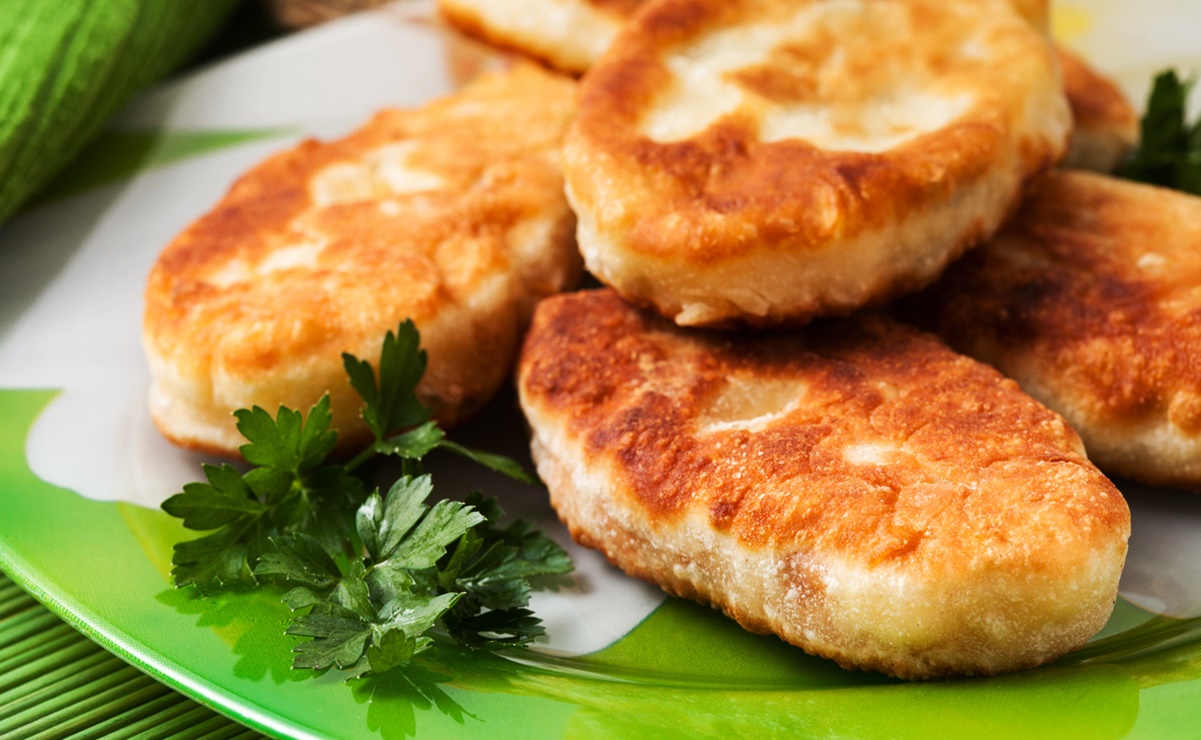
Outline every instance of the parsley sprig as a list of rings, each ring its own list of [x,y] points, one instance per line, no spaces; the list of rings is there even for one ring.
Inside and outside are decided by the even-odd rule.
[[[1140,123],[1140,138],[1138,146],[1119,172],[1125,177],[1201,195],[1201,118],[1190,124],[1187,119],[1187,102],[1196,79],[1181,79],[1174,70],[1167,70],[1157,75],[1153,83],[1145,111]]]
[[[199,538],[180,542],[174,546],[172,575],[176,586],[219,584],[242,580],[247,571],[269,547],[269,537],[303,530],[330,550],[350,548],[350,529],[346,522],[367,494],[362,482],[346,467],[325,462],[336,443],[336,432],[330,429],[329,398],[324,396],[307,415],[282,407],[274,419],[262,408],[236,411],[237,428],[250,442],[240,448],[245,460],[256,467],[244,474],[228,464],[202,466],[207,482],[189,483],[161,507],[172,516],[182,519],[184,527],[195,530],[215,530]]]
[[[287,633],[308,639],[295,647],[294,668],[346,669],[353,678],[399,667],[433,643],[427,633],[437,624],[464,646],[484,649],[527,644],[544,630],[527,606],[533,577],[571,572],[570,558],[548,537],[520,519],[500,528],[503,512],[497,502],[474,493],[464,502],[445,499],[428,504],[434,485],[419,463],[431,451],[440,447],[527,483],[534,479],[514,460],[464,447],[447,439],[415,393],[428,361],[412,321],[385,336],[377,367],[346,353],[342,358],[351,385],[364,401],[362,414],[374,441],[345,464],[329,460],[337,442],[327,394],[306,415],[282,406],[275,417],[259,407],[236,411],[237,428],[249,442],[239,449],[251,468],[244,474],[230,464],[202,466],[206,481],[189,484],[163,504],[163,509],[205,535],[175,545],[172,575],[177,586],[218,586],[238,581],[291,583],[283,600],[297,615]],[[370,491],[356,473],[367,461],[381,455],[401,458],[401,475],[384,496]]]

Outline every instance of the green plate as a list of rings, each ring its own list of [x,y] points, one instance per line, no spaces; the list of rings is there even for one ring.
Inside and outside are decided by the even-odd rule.
[[[424,6],[401,4],[277,42],[157,90],[124,113],[107,137],[39,206],[0,229],[0,567],[53,611],[135,666],[221,712],[273,735],[303,737],[456,737],[803,735],[851,737],[922,737],[986,732],[996,737],[1156,737],[1194,734],[1201,695],[1201,572],[1201,502],[1185,493],[1127,487],[1135,528],[1118,608],[1106,629],[1089,646],[1046,668],[995,678],[912,684],[839,668],[770,638],[748,634],[713,610],[672,599],[613,570],[598,555],[571,546],[538,489],[496,480],[445,458],[433,463],[434,479],[465,488],[484,486],[514,512],[541,521],[572,551],[579,573],[538,596],[534,608],[547,619],[549,638],[531,649],[495,655],[469,654],[442,644],[410,670],[348,684],[332,673],[316,677],[289,669],[288,612],[273,590],[202,596],[170,588],[170,545],[186,533],[156,505],[198,474],[200,457],[171,448],[156,435],[143,408],[147,376],[140,344],[141,284],[158,251],[185,225],[212,205],[241,170],[305,135],[329,136],[349,131],[381,105],[412,105],[450,88],[482,60],[429,24]],[[1195,36],[1201,10],[1183,0],[1121,5],[1097,0],[1089,6],[1063,4],[1056,29],[1141,99],[1153,73],[1163,66],[1201,67]],[[525,436],[510,394],[499,399],[463,433],[467,442],[522,456]]]

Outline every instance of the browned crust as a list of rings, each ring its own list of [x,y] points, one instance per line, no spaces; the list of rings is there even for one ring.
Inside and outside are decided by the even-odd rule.
[[[591,65],[591,61],[576,60],[561,52],[562,45],[571,43],[576,32],[586,38],[590,33],[590,29],[572,29],[563,37],[546,38],[542,45],[534,39],[516,36],[510,29],[498,28],[494,22],[473,9],[452,3],[439,1],[436,9],[443,20],[461,33],[489,44],[503,51],[520,54],[546,67],[577,76],[586,72]],[[580,0],[586,5],[591,6],[603,14],[620,21],[631,15],[642,4],[642,0]]]
[[[872,315],[816,324],[801,334],[719,335],[681,331],[628,306],[609,290],[551,298],[541,304],[524,346],[519,381],[523,405],[534,429],[534,452],[556,508],[577,540],[603,551],[617,565],[674,593],[717,605],[752,631],[771,631],[809,651],[852,665],[912,677],[995,672],[1037,664],[1082,643],[1103,624],[1112,605],[1130,517],[1118,491],[1083,456],[1077,436],[1060,419],[987,367],[951,352],[932,338]],[[907,585],[887,606],[896,624],[871,626],[882,618],[844,592],[833,574],[872,579],[864,594],[902,578]],[[945,618],[954,626],[917,638],[908,633]],[[1015,624],[1022,627],[993,645],[985,633]],[[1064,591],[1079,587],[1071,606],[1060,605]],[[895,644],[887,644],[880,631],[896,630]],[[1104,573],[1097,589],[1093,569]]]
[[[641,6],[645,4],[643,0],[584,0],[585,3],[614,16],[627,17],[631,15]]]
[[[992,363],[1072,421],[1085,440],[1091,458],[1110,472],[1150,482],[1201,489],[1201,468],[1195,460],[1201,447],[1201,296],[1201,198],[1084,172],[1059,172],[1048,178],[1003,232],[957,264],[921,299],[921,320],[961,350]]]
[[[903,265],[881,265],[881,279],[853,299],[815,297],[811,306],[798,303],[770,316],[732,316],[753,323],[772,323],[846,311],[923,285],[944,263],[994,230],[1017,202],[1024,184],[1054,165],[1065,151],[1068,111],[1059,91],[1053,55],[1045,39],[1002,3],[974,22],[989,24],[988,38],[1001,56],[983,61],[958,54],[964,30],[943,3],[912,0],[898,5],[920,21],[921,41],[890,35],[868,54],[859,47],[864,69],[854,80],[873,80],[881,56],[894,55],[929,67],[940,84],[972,86],[954,90],[975,96],[967,111],[941,127],[880,152],[830,151],[798,138],[765,142],[759,139],[757,115],[744,108],[720,118],[702,132],[680,141],[654,141],[640,131],[642,118],[677,81],[663,59],[672,48],[752,18],[761,23],[790,16],[799,6],[793,2],[753,3],[723,0],[663,0],[643,8],[582,83],[580,109],[566,146],[567,181],[574,206],[596,222],[595,256],[581,231],[580,239],[589,268],[628,299],[671,315],[686,298],[664,294],[661,271],[711,271],[719,276],[726,267],[762,257],[765,272],[779,257],[859,252],[858,241],[910,228],[923,235],[902,234],[900,241],[923,241],[926,254]],[[779,48],[765,65],[738,72],[737,83],[770,104],[822,104],[834,88],[818,94],[808,70],[822,60],[798,57],[821,48]],[[963,198],[981,213],[939,230],[920,221],[941,209],[954,210]],[[620,258],[622,264],[643,261],[631,274],[606,267]],[[1028,86],[1039,87],[1044,97],[1032,106]],[[1035,109],[1044,118],[1035,123],[1024,118]]]
[[[1050,0],[1012,0],[1011,4],[1025,19],[1045,34],[1050,32]]]
[[[1079,55],[1058,44],[1055,50],[1063,73],[1065,91],[1076,131],[1074,155],[1069,155],[1069,164],[1099,171],[1113,170],[1137,138],[1137,113],[1129,100],[1113,80],[1096,70]],[[439,11],[448,22],[466,34],[508,51],[521,53],[551,67],[562,65],[528,44],[517,42],[505,34],[496,32],[478,15],[456,7],[440,4]],[[1015,8],[1036,27],[1046,31],[1048,26],[1048,3],[1044,0],[1014,1]],[[615,17],[626,19],[644,4],[644,0],[581,0]],[[563,71],[580,75],[588,69],[577,65]]]
[[[466,36],[489,45],[502,52],[520,55],[548,69],[556,69],[569,74],[578,75],[586,70],[575,65],[565,65],[560,61],[528,44],[514,39],[504,32],[498,31],[477,13],[469,9],[438,2],[437,10],[441,19],[456,31]]]
[[[504,380],[534,301],[575,281],[580,268],[571,233],[575,222],[563,198],[559,144],[574,107],[574,82],[526,66],[485,77],[467,91],[416,110],[384,110],[348,137],[329,142],[307,141],[271,157],[239,178],[219,204],[180,233],[159,257],[148,278],[143,333],[153,376],[152,415],[163,433],[179,445],[213,452],[236,453],[232,411],[258,403],[273,412],[279,403],[305,411],[328,390],[343,444],[354,445],[368,432],[358,417],[359,403],[341,372],[341,352],[375,360],[383,335],[408,317],[416,322],[432,361],[418,392],[443,424],[456,425],[484,403]],[[441,184],[419,192],[391,191],[387,173],[372,175],[365,156],[402,142],[417,142],[406,158],[407,167],[439,176]],[[332,200],[319,200],[317,180],[341,166],[364,168],[346,182],[337,181]],[[308,264],[271,267],[278,254],[312,242],[324,244]],[[544,219],[547,233],[526,243],[523,228]],[[520,134],[497,132],[497,115]]]
[[[603,65],[593,69],[581,91],[580,111],[571,135],[574,145],[596,154],[594,163],[609,177],[620,172],[620,182],[631,183],[631,201],[654,192],[657,214],[673,213],[672,221],[688,224],[690,229],[662,229],[660,221],[642,221],[632,213],[626,240],[634,250],[706,266],[745,251],[751,244],[731,234],[699,232],[694,225],[705,223],[707,214],[741,211],[757,226],[755,245],[811,245],[889,224],[933,198],[954,190],[958,183],[980,177],[990,164],[986,154],[998,148],[1007,127],[989,114],[964,118],[943,131],[923,136],[894,153],[872,154],[824,151],[801,140],[760,143],[753,120],[728,119],[685,142],[657,143],[637,133],[640,117],[674,81],[660,60],[664,51],[715,28],[735,24],[741,15],[752,12],[745,3],[726,0],[667,0],[641,16],[634,29],[621,37]],[[794,97],[798,90],[769,91],[770,77],[746,82],[773,97]],[[1028,176],[1043,170],[1058,154],[1048,151],[1027,166]],[[835,225],[824,216],[830,196],[839,203],[841,217]],[[945,58],[948,71],[956,60]]]

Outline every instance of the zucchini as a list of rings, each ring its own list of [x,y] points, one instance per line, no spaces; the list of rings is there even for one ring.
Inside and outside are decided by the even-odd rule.
[[[5,220],[61,170],[98,133],[111,115],[137,92],[179,66],[212,37],[239,0],[0,0],[0,221]]]

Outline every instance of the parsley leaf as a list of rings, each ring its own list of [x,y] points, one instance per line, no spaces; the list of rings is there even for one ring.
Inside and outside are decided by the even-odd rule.
[[[228,464],[220,466],[205,464],[201,466],[208,483],[191,483],[184,486],[182,494],[176,494],[163,505],[172,515],[182,519],[184,527],[202,530],[215,529],[229,525],[244,517],[256,517],[264,511],[264,505],[255,499],[251,490],[238,471]]]
[[[566,574],[572,570],[570,558],[555,542],[526,522],[518,520],[501,530],[498,524],[504,513],[495,499],[484,499],[476,493],[467,501],[486,517],[487,523],[467,533],[433,575],[439,590],[463,592],[463,597],[442,620],[451,636],[466,647],[489,649],[505,646],[526,644],[544,632],[539,620],[527,608],[532,587],[529,579],[538,576]]]
[[[357,677],[401,667],[434,642],[426,633],[439,623],[450,636],[472,648],[523,645],[544,632],[539,620],[527,609],[532,577],[571,571],[570,558],[551,539],[520,520],[500,528],[503,512],[494,500],[474,495],[465,502],[432,499],[433,479],[421,472],[421,459],[439,447],[522,481],[536,480],[511,459],[467,448],[447,439],[415,392],[428,362],[412,322],[406,321],[385,337],[377,367],[346,353],[342,359],[351,385],[364,401],[362,416],[376,440],[344,465],[328,461],[337,444],[328,393],[304,415],[282,406],[274,417],[259,407],[236,411],[237,427],[248,442],[239,449],[251,468],[245,473],[230,465],[203,465],[206,481],[189,484],[162,505],[166,512],[183,520],[183,526],[208,534],[175,545],[172,574],[177,586],[223,584],[245,578],[291,584],[282,599],[296,615],[286,633],[303,638],[294,649],[293,667],[322,671],[337,667]],[[378,454],[400,459],[402,475],[384,495],[369,493],[355,470]]]
[[[1138,146],[1119,173],[1127,178],[1177,189],[1201,196],[1201,118],[1190,125],[1187,120],[1187,104],[1190,93],[1195,83],[1194,79],[1181,80],[1173,69],[1158,74],[1153,83],[1144,115],[1140,123],[1140,138]]]
[[[431,451],[442,445],[446,444],[445,433],[433,422],[426,422],[400,434],[378,441],[375,446],[375,450],[380,453],[408,460],[419,460]]]
[[[406,320],[394,332],[387,333],[381,349],[378,380],[370,364],[347,353],[343,353],[343,363],[351,385],[365,402],[362,416],[373,434],[375,442],[347,465],[352,470],[374,454],[388,455],[408,461],[418,461],[434,449],[441,448],[467,458],[489,469],[526,483],[538,483],[537,479],[512,460],[503,456],[474,450],[449,440],[435,422],[430,421],[431,411],[417,399],[416,389],[427,366],[427,354],[421,349],[419,333],[411,320]],[[418,467],[409,467],[408,472],[420,472]]]
[[[465,647],[487,649],[527,644],[545,631],[528,607],[531,577],[571,572],[570,558],[553,540],[519,519],[502,529],[498,523],[504,513],[495,500],[474,495],[465,503],[443,500],[427,505],[433,486],[428,475],[401,478],[384,497],[373,493],[355,515],[364,556],[343,569],[307,535],[296,534],[290,539],[272,539],[276,552],[263,555],[254,575],[279,578],[295,585],[283,598],[293,610],[310,609],[294,620],[287,633],[309,639],[296,646],[293,667],[321,670],[340,668],[357,678],[404,665],[433,642],[425,633],[440,621],[448,634]]]
[[[405,320],[395,333],[389,331],[384,339],[379,362],[379,383],[370,364],[347,353],[343,353],[343,364],[352,386],[365,402],[363,417],[378,442],[384,439],[393,431],[414,426],[429,419],[432,412],[417,399],[415,390],[427,366],[427,353],[419,348],[419,333],[411,320]]]
[[[196,539],[175,544],[172,575],[176,586],[217,584],[240,580],[268,547],[270,537],[304,530],[332,549],[349,547],[350,537],[346,519],[366,494],[361,482],[340,468],[323,462],[336,444],[336,432],[330,429],[329,397],[325,396],[311,409],[306,419],[298,412],[281,407],[275,418],[259,407],[236,412],[237,427],[249,443],[240,448],[246,460],[259,466],[243,474],[229,464],[202,466],[208,482],[185,485],[182,492],[167,499],[161,507],[169,514],[182,519],[185,528],[217,531]]]
[[[484,516],[466,504],[449,500],[438,501],[432,508],[423,503],[432,491],[431,476],[425,475],[415,478],[403,478],[393,485],[382,508],[376,501],[379,495],[373,495],[361,509],[357,519],[360,535],[364,541],[373,540],[376,547],[367,546],[367,552],[376,567],[392,569],[419,569],[432,567],[445,552],[447,546],[457,540],[477,524],[484,521]]]
[[[430,506],[425,503],[433,490],[429,475],[401,478],[382,500],[378,493],[370,495],[355,517],[365,554],[343,571],[313,539],[301,534],[271,540],[276,552],[264,555],[255,570],[256,577],[274,577],[297,584],[284,598],[292,609],[311,609],[295,619],[286,633],[311,639],[296,646],[293,667],[322,670],[334,667],[351,671],[356,677],[406,664],[413,655],[427,648],[433,640],[423,634],[461,598],[458,592],[433,593],[414,589],[416,582],[410,571],[433,567],[448,548],[485,519],[468,504],[443,499]]]
[[[273,420],[269,413],[257,406],[250,410],[240,409],[234,413],[238,429],[249,442],[239,449],[247,463],[299,475],[311,471],[323,462],[336,445],[337,433],[330,429],[332,419],[328,394],[310,410],[307,420],[297,412],[282,406]]]
[[[291,540],[274,541],[274,552],[267,552],[262,555],[255,568],[256,575],[278,577],[319,589],[331,587],[341,579],[341,573],[335,561],[321,545],[309,535],[300,532],[291,534]]]

